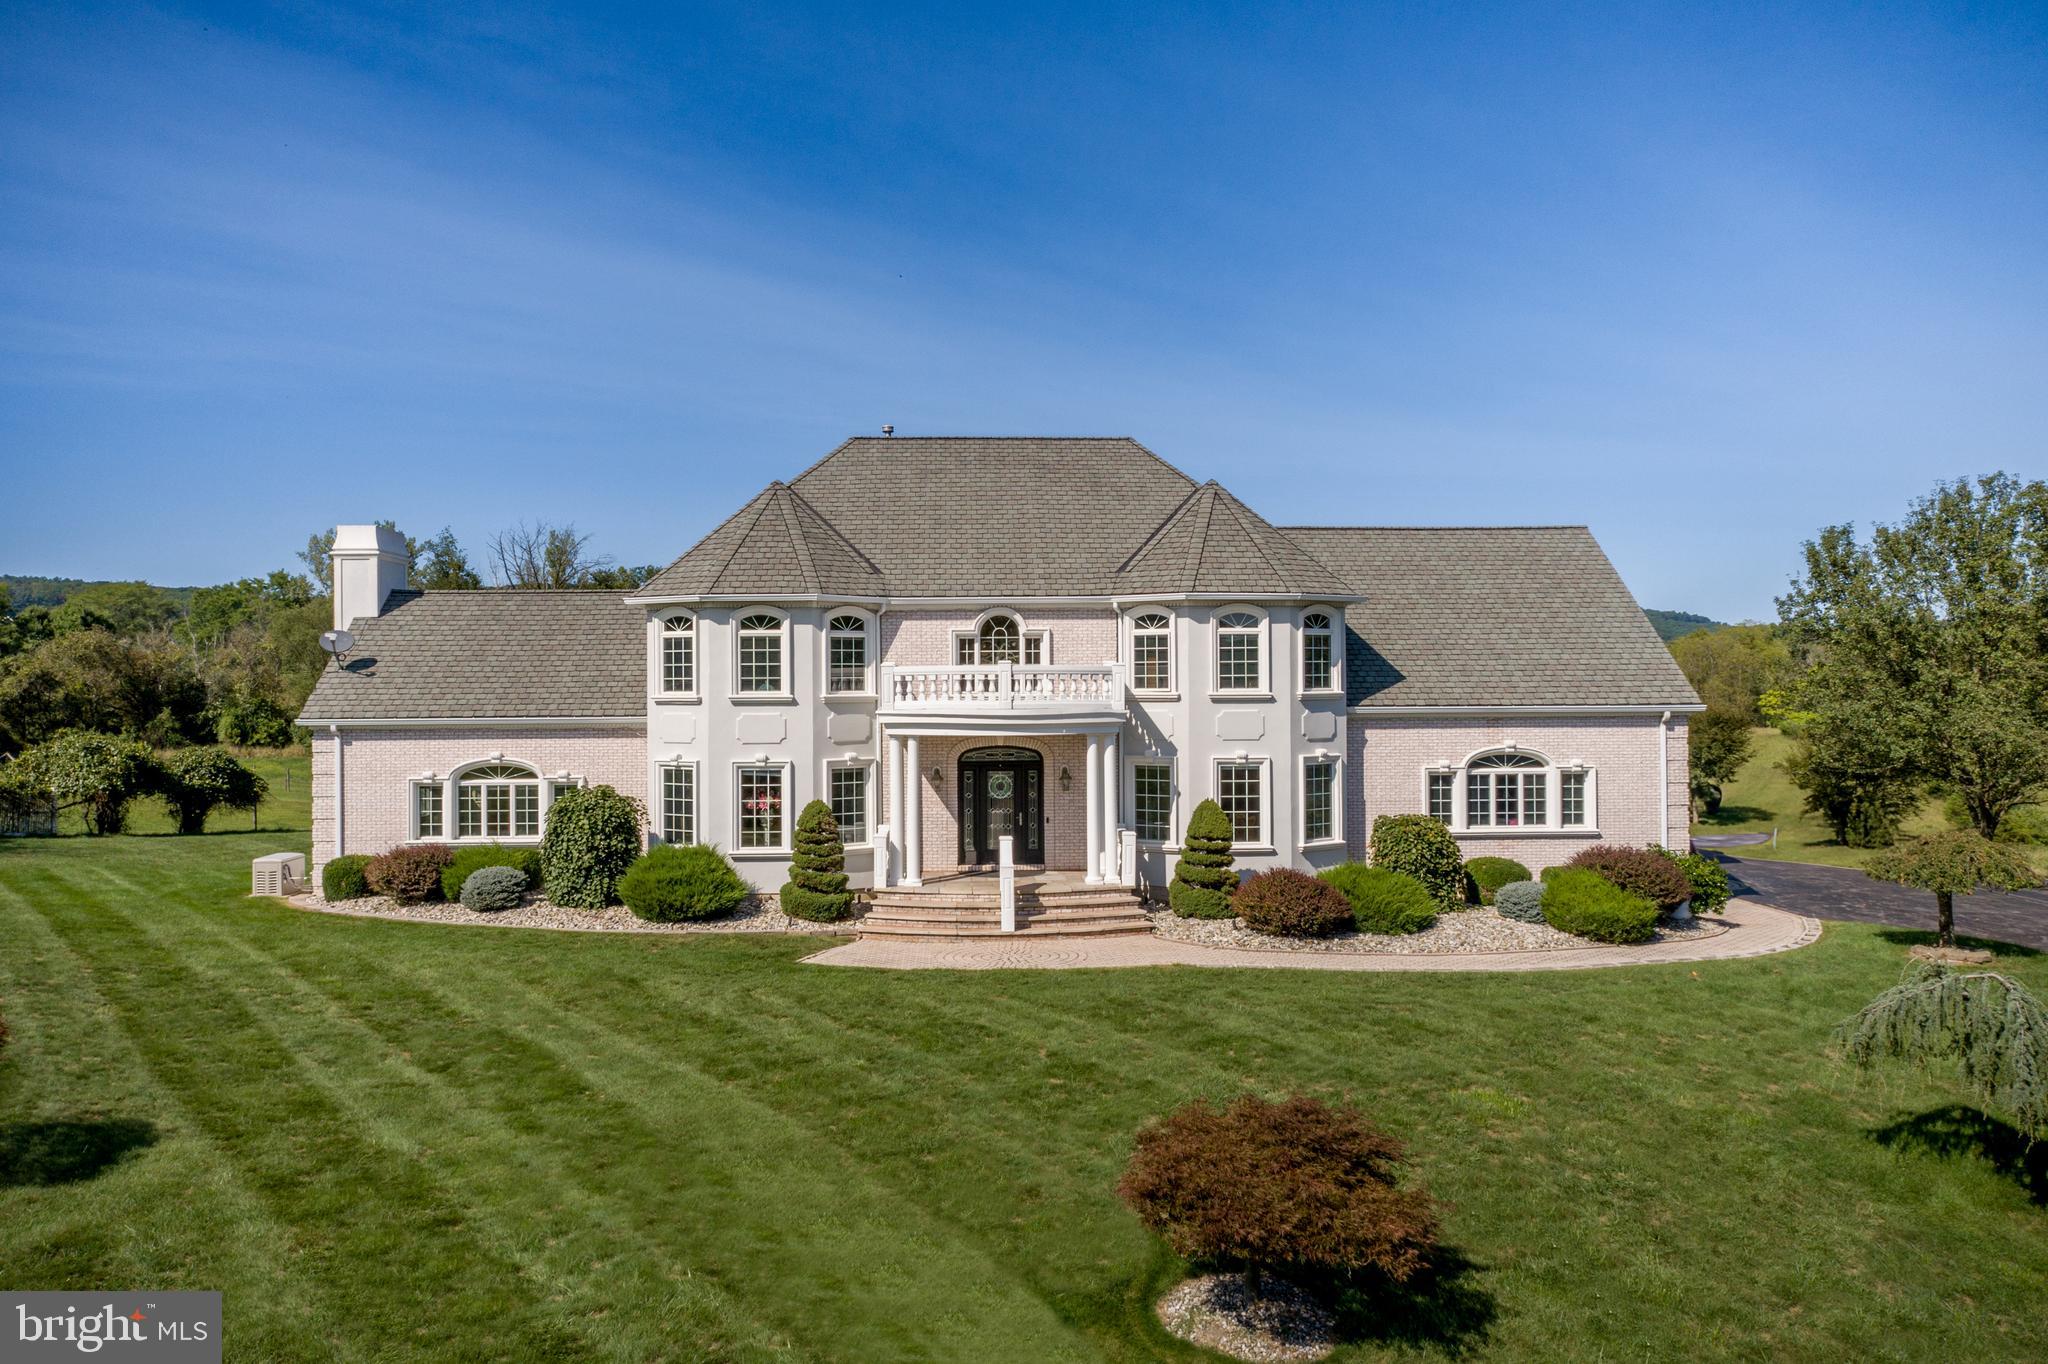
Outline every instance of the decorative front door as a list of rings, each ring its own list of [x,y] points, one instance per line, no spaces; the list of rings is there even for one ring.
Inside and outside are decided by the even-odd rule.
[[[959,765],[961,856],[962,865],[989,865],[999,861],[999,839],[1006,834],[1014,838],[1013,855],[1017,863],[1039,865],[1044,862],[1042,802],[1043,766],[1040,755],[1026,748],[976,749],[962,755]]]

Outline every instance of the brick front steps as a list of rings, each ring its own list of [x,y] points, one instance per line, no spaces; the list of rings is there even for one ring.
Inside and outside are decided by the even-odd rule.
[[[963,878],[919,888],[893,888],[874,891],[867,915],[857,922],[860,937],[901,941],[941,941],[972,938],[1013,939],[1081,938],[1150,934],[1151,927],[1139,898],[1123,887],[1030,884],[1021,877],[1017,888],[1017,932],[1008,935],[1001,931],[999,899],[992,878]]]

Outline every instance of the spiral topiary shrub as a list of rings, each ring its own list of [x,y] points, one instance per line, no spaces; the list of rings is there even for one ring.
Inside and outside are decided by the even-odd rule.
[[[443,896],[451,901],[460,900],[463,887],[473,873],[486,867],[512,867],[523,873],[527,887],[538,885],[541,880],[541,865],[539,849],[490,844],[459,848],[442,874]]]
[[[657,845],[632,864],[616,883],[620,898],[636,916],[655,922],[695,921],[717,917],[737,909],[751,898],[752,890],[721,852],[707,845]]]
[[[1383,935],[1403,935],[1423,931],[1436,923],[1436,905],[1425,888],[1414,877],[1387,869],[1348,862],[1320,873],[1320,878],[1343,894],[1351,908],[1354,924],[1359,932]]]
[[[642,804],[606,785],[563,790],[550,807],[540,851],[542,884],[546,897],[559,907],[602,908],[614,902],[618,881],[641,853]]]
[[[1422,883],[1441,913],[1458,910],[1465,901],[1463,861],[1447,826],[1427,815],[1383,815],[1373,821],[1370,843],[1371,865],[1410,875]]]
[[[493,912],[517,907],[528,884],[527,875],[514,865],[485,865],[472,872],[462,883],[458,898],[465,907],[477,912]]]
[[[1545,921],[1561,931],[1602,943],[1627,944],[1646,942],[1654,935],[1657,916],[1656,906],[1647,899],[1624,890],[1593,871],[1569,867],[1546,879],[1542,900]]]
[[[1219,919],[1233,917],[1232,895],[1239,888],[1232,850],[1235,835],[1229,817],[1214,800],[1202,800],[1192,812],[1183,841],[1183,849],[1169,888],[1169,904],[1180,917]]]
[[[1682,903],[1690,896],[1691,887],[1684,873],[1669,856],[1657,851],[1596,843],[1581,850],[1565,863],[1568,869],[1590,870],[1624,891],[1648,900],[1662,913]]]
[[[1465,861],[1464,867],[1467,880],[1468,898],[1481,905],[1494,905],[1494,896],[1499,886],[1512,882],[1530,880],[1533,873],[1525,866],[1511,858],[1484,856]]]
[[[329,901],[343,901],[367,898],[372,894],[366,878],[366,868],[371,859],[364,855],[344,855],[332,859],[323,866],[321,876],[323,898]]]
[[[791,877],[781,888],[779,899],[782,911],[793,917],[816,922],[834,922],[851,916],[854,897],[847,890],[848,878],[844,871],[845,852],[841,831],[826,802],[814,799],[803,808],[795,827]]]
[[[1504,918],[1527,923],[1545,923],[1543,911],[1544,885],[1531,879],[1506,883],[1494,891],[1493,908]]]
[[[1303,872],[1287,868],[1275,868],[1253,876],[1238,889],[1232,903],[1238,917],[1252,930],[1272,935],[1295,937],[1325,937],[1350,928],[1354,919],[1350,903],[1336,887]]]
[[[365,877],[371,890],[400,904],[418,904],[442,899],[441,872],[453,858],[453,851],[442,844],[414,844],[400,846],[370,859],[365,869]]]

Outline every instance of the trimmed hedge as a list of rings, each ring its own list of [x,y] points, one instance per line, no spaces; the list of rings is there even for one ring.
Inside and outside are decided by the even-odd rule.
[[[351,855],[335,857],[323,866],[321,876],[323,897],[330,902],[368,898],[371,892],[365,873],[371,858],[365,855]]]
[[[779,899],[782,911],[794,917],[817,922],[832,922],[851,917],[854,897],[847,891],[848,878],[844,871],[845,851],[841,832],[826,801],[813,800],[804,807],[795,826],[791,877],[781,888]]]
[[[1349,901],[1336,887],[1296,869],[1276,868],[1255,875],[1240,887],[1233,900],[1234,909],[1248,928],[1270,935],[1296,937],[1325,937],[1351,927],[1354,915]]]
[[[465,907],[478,912],[500,911],[517,907],[528,884],[527,875],[515,865],[493,864],[478,868],[462,882],[458,898]]]
[[[1593,871],[1620,889],[1651,902],[1661,912],[1668,911],[1689,898],[1691,890],[1687,877],[1670,857],[1657,851],[1596,843],[1581,850],[1566,863],[1567,868]]]
[[[1591,870],[1567,868],[1546,879],[1542,902],[1545,921],[1561,931],[1602,943],[1626,944],[1646,942],[1653,936],[1658,912],[1650,900],[1625,891]]]
[[[1239,887],[1231,849],[1235,834],[1228,816],[1214,800],[1204,800],[1192,811],[1183,841],[1183,850],[1169,888],[1169,904],[1180,917],[1217,919],[1233,917],[1232,897]]]
[[[1494,905],[1495,893],[1500,886],[1513,882],[1531,880],[1532,874],[1527,867],[1515,860],[1503,857],[1484,856],[1466,860],[1464,867],[1467,879],[1468,898],[1482,905]]]
[[[1729,878],[1724,868],[1713,859],[1696,853],[1677,853],[1653,844],[1652,850],[1674,863],[1685,876],[1690,886],[1691,909],[1696,913],[1717,914],[1728,902],[1731,897]]]
[[[1403,935],[1422,931],[1435,924],[1436,907],[1426,888],[1414,877],[1385,868],[1348,863],[1322,871],[1320,878],[1344,895],[1352,911],[1355,925],[1359,932],[1386,935]]]
[[[708,845],[657,845],[633,863],[616,884],[620,898],[636,916],[655,922],[673,922],[714,918],[737,909],[751,898],[753,891],[722,853]]]
[[[602,908],[614,902],[618,881],[641,853],[642,805],[607,785],[564,790],[550,806],[540,852],[542,883],[547,898],[559,907]]]
[[[453,851],[442,844],[411,844],[394,848],[371,859],[365,869],[365,877],[371,890],[401,904],[416,904],[442,900],[441,873],[453,858]]]
[[[1511,881],[1495,890],[1493,908],[1504,918],[1527,923],[1544,923],[1543,905],[1545,886],[1536,880]]]
[[[1383,815],[1374,820],[1370,840],[1371,864],[1409,875],[1421,882],[1441,912],[1456,911],[1465,901],[1463,862],[1456,844],[1445,824],[1428,815]]]
[[[486,867],[510,867],[518,870],[524,875],[527,886],[537,885],[541,878],[540,854],[536,848],[491,844],[459,848],[442,874],[442,892],[445,898],[452,901],[460,900],[463,888],[473,873]]]

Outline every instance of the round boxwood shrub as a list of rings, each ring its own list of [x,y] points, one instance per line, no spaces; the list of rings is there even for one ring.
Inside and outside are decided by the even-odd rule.
[[[453,851],[443,844],[414,844],[400,846],[370,859],[365,869],[365,877],[371,890],[402,905],[442,900],[441,873],[453,858]]]
[[[1482,905],[1495,905],[1495,893],[1500,886],[1513,882],[1531,880],[1532,874],[1527,867],[1515,860],[1502,857],[1484,856],[1468,860],[1464,864],[1470,898]]]
[[[1497,888],[1494,893],[1493,907],[1502,917],[1520,922],[1533,923],[1544,922],[1543,905],[1545,885],[1532,879],[1510,882]]]
[[[1264,1271],[1370,1272],[1396,1282],[1407,1281],[1426,1266],[1437,1241],[1439,1218],[1434,1200],[1423,1190],[1399,1187],[1405,1149],[1350,1105],[1332,1105],[1301,1095],[1274,1103],[1248,1094],[1220,1110],[1199,1099],[1143,1129],[1117,1191],[1121,1199],[1177,1253],[1192,1260],[1245,1269],[1254,1289]]]
[[[467,908],[481,912],[499,911],[517,907],[528,884],[527,875],[516,866],[500,864],[482,866],[471,873],[462,883],[459,893],[460,902]]]
[[[1567,868],[1593,871],[1618,888],[1649,901],[1661,912],[1674,908],[1691,896],[1690,883],[1673,860],[1655,851],[1596,843],[1581,850],[1566,863]]]
[[[632,864],[616,883],[620,898],[635,915],[653,922],[672,922],[708,919],[736,910],[750,898],[753,892],[722,853],[708,845],[657,845]]]
[[[1232,896],[1239,886],[1231,849],[1235,837],[1229,817],[1214,800],[1203,800],[1192,812],[1183,841],[1183,848],[1169,888],[1169,902],[1174,912],[1181,917],[1219,919],[1233,917]]]
[[[791,877],[781,888],[779,899],[781,910],[792,917],[819,922],[844,920],[852,914],[853,897],[847,890],[848,878],[844,871],[845,853],[841,831],[826,802],[814,799],[803,808],[795,827]]]
[[[1713,859],[1696,853],[1679,854],[1653,844],[1653,851],[1671,861],[1686,876],[1690,889],[1690,907],[1696,913],[1718,913],[1729,901],[1731,894],[1729,879],[1724,867]]]
[[[1463,864],[1455,841],[1444,824],[1428,815],[1383,815],[1374,820],[1370,840],[1371,864],[1412,876],[1422,883],[1441,912],[1456,911],[1465,901]]]
[[[607,785],[564,789],[550,807],[540,851],[542,885],[548,900],[561,907],[602,908],[614,902],[617,882],[640,854],[643,813],[640,803]]]
[[[537,848],[490,844],[463,847],[455,851],[453,858],[442,873],[442,888],[444,897],[451,901],[460,900],[463,886],[474,872],[486,867],[513,867],[524,875],[528,886],[537,885],[541,879],[540,853]]]
[[[1271,935],[1297,937],[1325,937],[1350,928],[1354,919],[1351,904],[1337,888],[1306,873],[1289,868],[1274,868],[1253,876],[1239,888],[1232,902],[1237,915],[1250,929]]]
[[[1383,868],[1348,862],[1321,872],[1320,878],[1343,894],[1349,904],[1358,932],[1395,936],[1419,932],[1435,924],[1436,907],[1428,892],[1415,877]]]
[[[366,898],[372,893],[367,881],[365,872],[371,857],[351,854],[337,857],[324,864],[321,874],[322,894],[327,901],[346,901]]]
[[[1620,944],[1641,943],[1653,937],[1658,910],[1650,900],[1622,889],[1591,870],[1569,867],[1548,878],[1541,901],[1545,921],[1561,931],[1599,942]]]

